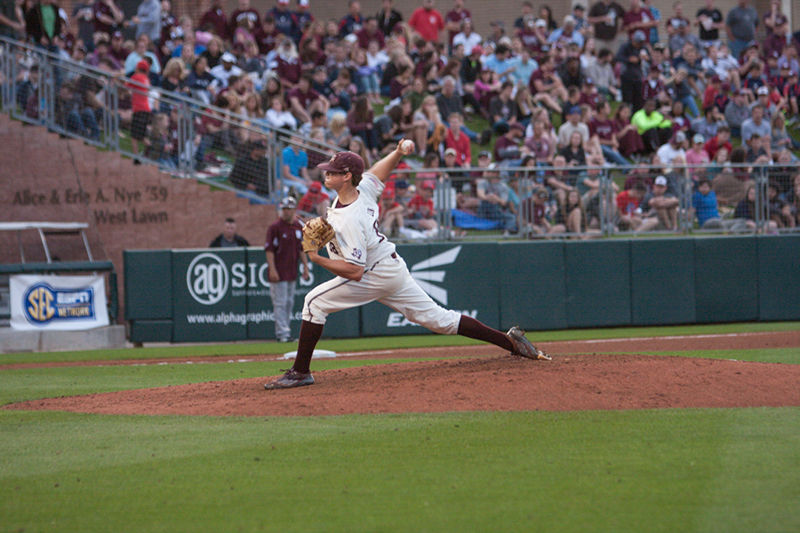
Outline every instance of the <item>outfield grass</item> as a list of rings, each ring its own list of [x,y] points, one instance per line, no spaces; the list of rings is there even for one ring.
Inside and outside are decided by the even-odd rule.
[[[676,531],[767,532],[800,531],[800,408],[780,408],[498,413],[487,412],[319,417],[238,417],[118,416],[0,410],[0,532],[25,531],[137,532],[306,531],[547,531],[672,532]],[[235,363],[39,368],[0,371],[0,404],[44,397],[273,375],[288,364],[284,361]],[[548,339],[726,333],[738,331],[797,329],[797,323],[542,332]],[[134,352],[160,358],[214,353],[243,354],[244,350],[286,346],[265,343],[149,348],[103,354],[125,360]],[[772,349],[657,352],[666,355],[714,357],[800,364],[798,349]],[[406,342],[436,344],[456,337],[429,337],[328,341],[326,347],[392,348]],[[402,361],[322,360],[313,363],[316,370]],[[71,352],[66,360],[99,359],[101,354]],[[41,354],[44,360],[58,360],[66,354]]]
[[[800,527],[798,472],[800,468],[800,409],[738,409],[560,413],[475,413],[286,419],[155,417],[3,412],[0,417],[4,445],[0,507],[4,531],[590,531],[797,531]]]

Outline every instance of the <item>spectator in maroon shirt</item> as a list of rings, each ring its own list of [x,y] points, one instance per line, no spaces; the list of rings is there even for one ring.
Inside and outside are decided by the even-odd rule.
[[[229,18],[228,25],[228,34],[233,37],[238,28],[243,28],[252,34],[260,27],[261,23],[258,11],[250,6],[250,0],[238,0],[238,8],[232,12]]]
[[[229,38],[228,25],[228,20],[223,9],[223,0],[212,0],[211,6],[201,17],[198,26],[202,29],[208,29],[224,40]]]
[[[311,88],[311,74],[303,74],[295,88],[289,91],[288,96],[290,105],[290,109],[297,119],[304,123],[310,121],[310,113],[316,109],[327,114],[329,107],[329,101],[322,95]]]
[[[254,38],[259,48],[259,52],[263,55],[265,55],[272,51],[277,45],[280,39],[280,32],[276,29],[275,19],[268,13],[263,19],[260,27],[254,32]]]
[[[524,134],[524,128],[520,123],[515,123],[510,125],[504,124],[498,128],[498,132],[505,130],[505,132],[496,140],[493,154],[496,161],[519,159],[520,155],[520,146],[522,138]]]
[[[292,312],[294,305],[296,282],[298,275],[298,260],[302,261],[303,268],[302,279],[308,281],[310,277],[307,255],[302,252],[302,227],[295,218],[297,203],[293,197],[289,196],[280,201],[279,219],[268,228],[265,249],[270,287],[270,294],[273,306],[276,338],[279,342],[289,342],[291,334],[290,325]]]
[[[666,101],[670,101],[666,93],[666,88],[661,78],[661,69],[659,65],[652,65],[647,77],[642,84],[642,98],[644,102],[649,99],[653,99],[663,104]]]
[[[725,148],[728,154],[732,152],[732,146],[729,141],[730,137],[730,128],[726,125],[724,125],[719,127],[715,136],[706,141],[704,148],[709,155],[710,160],[714,160],[717,153],[721,148]]]
[[[602,102],[596,106],[596,111],[595,115],[589,123],[590,136],[595,137],[601,148],[604,157],[620,165],[627,165],[631,163],[621,155],[619,151],[619,142],[616,137],[617,127],[615,123],[610,117],[610,106],[608,102]]]
[[[103,33],[110,36],[116,28],[124,21],[124,13],[116,4],[113,0],[98,0],[92,5],[95,33]]]
[[[635,31],[639,30],[643,31],[645,35],[649,35],[650,29],[657,26],[657,22],[648,8],[642,6],[640,0],[631,0],[631,5],[630,10],[626,11],[623,17],[623,28],[628,34],[631,41]]]
[[[632,109],[630,104],[622,103],[617,109],[614,116],[615,136],[618,142],[619,152],[626,157],[645,152],[645,147],[644,142],[636,127],[630,121],[632,114]]]
[[[379,28],[377,19],[374,17],[367,18],[363,27],[356,34],[359,47],[366,50],[368,47],[370,41],[376,41],[382,50],[385,46],[385,39],[383,33]]]
[[[285,86],[291,87],[298,83],[301,75],[302,66],[296,46],[292,40],[288,37],[283,37],[281,42],[277,50],[274,69]]]
[[[561,112],[561,107],[559,101],[567,100],[567,91],[562,82],[554,70],[553,62],[551,56],[546,56],[540,64],[540,68],[533,73],[529,81],[529,88],[535,102],[542,102],[551,109],[557,112]]]
[[[464,0],[454,0],[454,4],[453,9],[448,12],[445,16],[445,27],[448,31],[448,46],[452,48],[453,39],[461,30],[461,25],[463,21],[471,21],[471,14],[469,10],[464,7]]]

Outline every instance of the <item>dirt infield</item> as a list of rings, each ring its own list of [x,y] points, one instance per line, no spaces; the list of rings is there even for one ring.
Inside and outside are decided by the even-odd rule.
[[[509,411],[532,410],[566,411],[571,410],[713,407],[800,406],[800,365],[744,362],[732,360],[617,354],[607,352],[703,349],[724,349],[752,347],[800,347],[800,331],[782,333],[594,341],[563,343],[543,343],[555,356],[552,362],[539,362],[500,354],[495,348],[487,346],[387,351],[361,357],[390,356],[395,357],[452,356],[441,360],[392,364],[315,372],[316,386],[284,391],[264,391],[265,378],[214,382],[31,401],[5,407],[12,409],[39,409],[108,414],[147,414],[277,416],[334,415],[356,413],[397,413],[496,410]]]

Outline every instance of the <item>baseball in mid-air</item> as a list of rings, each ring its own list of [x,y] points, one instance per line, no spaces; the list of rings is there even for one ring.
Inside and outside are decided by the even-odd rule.
[[[406,139],[401,142],[400,147],[401,151],[406,154],[409,154],[413,152],[415,147],[413,141]]]

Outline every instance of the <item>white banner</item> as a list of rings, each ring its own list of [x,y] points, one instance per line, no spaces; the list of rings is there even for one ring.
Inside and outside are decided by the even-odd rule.
[[[80,330],[109,325],[106,301],[104,277],[98,276],[56,276],[34,275],[15,275],[10,277],[11,327],[20,330]]]

